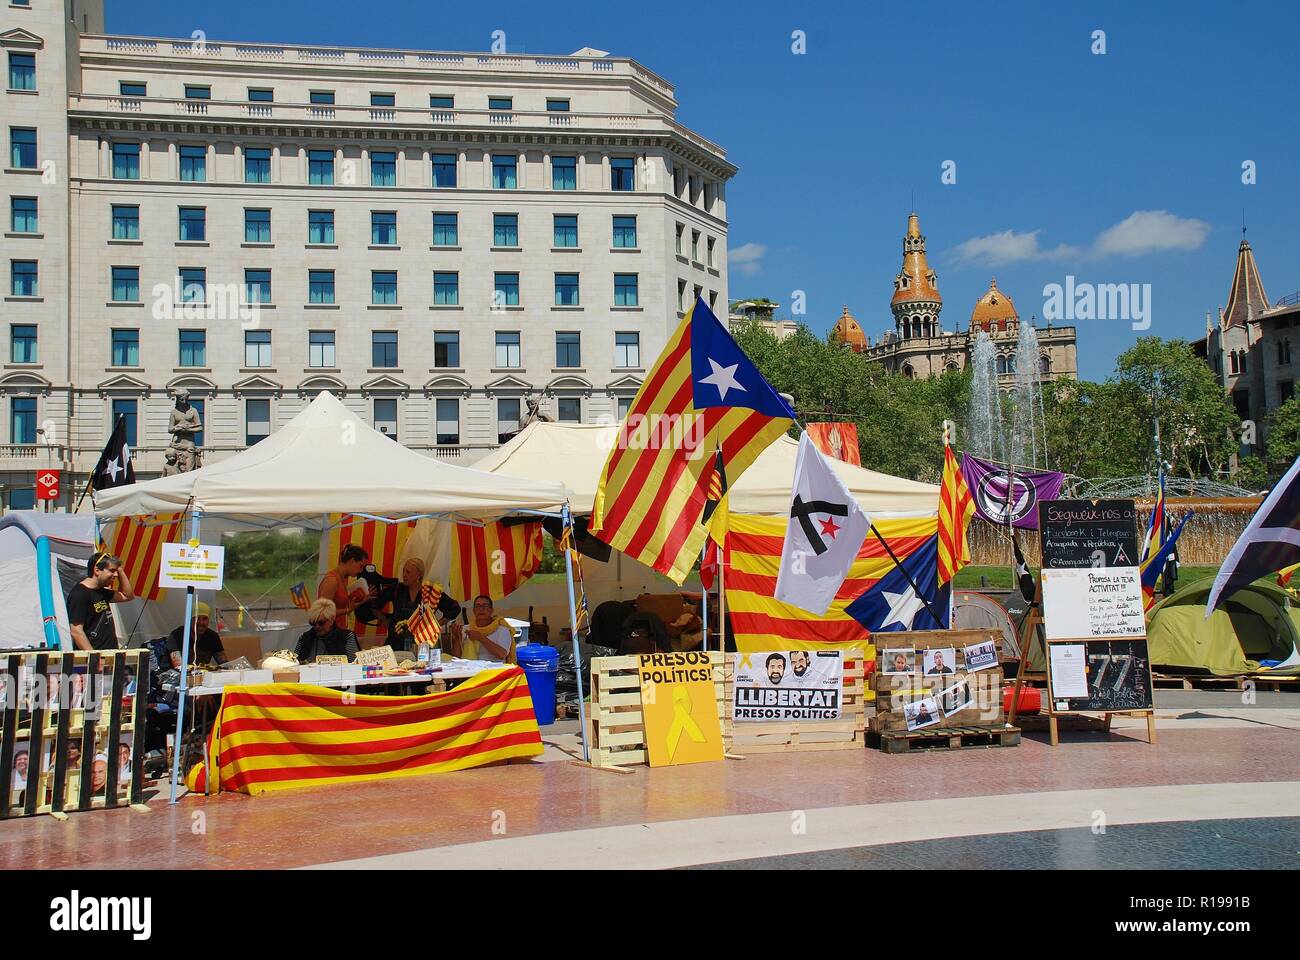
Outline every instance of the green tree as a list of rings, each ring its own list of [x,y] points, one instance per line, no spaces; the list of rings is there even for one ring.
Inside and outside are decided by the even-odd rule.
[[[1268,474],[1275,478],[1280,477],[1295,461],[1300,454],[1300,397],[1292,397],[1276,409],[1268,418],[1267,449],[1267,457],[1265,462]]]

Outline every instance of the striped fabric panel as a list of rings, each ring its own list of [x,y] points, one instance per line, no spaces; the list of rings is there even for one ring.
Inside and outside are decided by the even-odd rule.
[[[352,514],[330,515],[330,528],[324,567],[330,569],[336,566],[342,547],[355,544],[365,549],[379,573],[396,578],[401,574],[397,567],[408,538],[416,525],[415,521],[388,523],[372,520],[355,522]],[[382,622],[377,624],[360,624],[349,618],[351,627],[359,639],[372,639],[386,636],[386,628]],[[315,595],[315,588],[310,592]]]
[[[167,514],[140,518],[123,517],[117,521],[107,547],[108,552],[122,559],[123,569],[130,581],[137,596],[149,600],[159,600],[166,592],[159,586],[161,550],[162,544],[181,542],[181,530],[183,514]]]
[[[468,600],[485,593],[495,601],[508,596],[530,579],[540,567],[543,550],[543,529],[540,522],[510,523],[500,521],[479,526],[460,524],[455,527],[450,573],[450,593],[455,599]]]
[[[970,555],[967,534],[968,525],[975,510],[974,501],[959,464],[950,446],[945,444],[944,465],[941,482],[938,521],[938,582],[940,586],[949,582],[961,568],[969,563]]]

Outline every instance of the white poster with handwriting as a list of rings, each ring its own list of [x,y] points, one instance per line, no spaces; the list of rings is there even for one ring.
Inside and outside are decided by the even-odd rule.
[[[1048,640],[1067,639],[1144,637],[1146,633],[1144,608],[1139,569],[1135,567],[1097,567],[1095,568],[1045,569],[1041,571],[1046,635]]]

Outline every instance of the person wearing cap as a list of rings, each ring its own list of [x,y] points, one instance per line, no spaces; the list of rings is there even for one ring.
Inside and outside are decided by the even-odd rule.
[[[225,660],[225,654],[220,635],[209,627],[210,619],[210,608],[206,602],[195,603],[190,644],[191,653],[190,658],[192,664],[204,666],[214,663],[220,666]],[[181,664],[184,629],[182,625],[173,630],[167,639],[167,649],[170,654],[172,668],[179,668]]]

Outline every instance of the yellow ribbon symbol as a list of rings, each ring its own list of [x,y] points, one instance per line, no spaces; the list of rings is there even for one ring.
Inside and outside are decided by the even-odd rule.
[[[751,655],[747,653],[740,654],[740,660],[737,669],[752,669]]]
[[[705,743],[705,736],[691,715],[692,703],[689,692],[684,686],[678,685],[673,688],[673,703],[674,717],[666,739],[669,763],[672,763],[683,731],[696,743]]]

